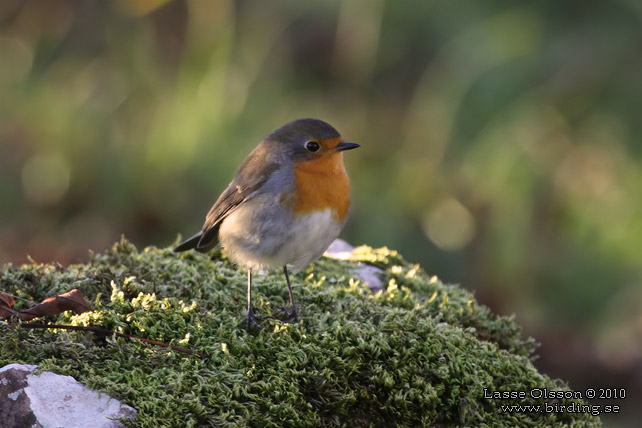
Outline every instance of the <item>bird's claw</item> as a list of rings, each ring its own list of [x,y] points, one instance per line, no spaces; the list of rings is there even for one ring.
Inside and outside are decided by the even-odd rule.
[[[285,319],[278,318],[272,315],[256,316],[254,313],[253,309],[250,308],[247,313],[246,324],[246,331],[249,331],[251,324],[260,329],[265,331],[265,328],[258,322],[267,319],[271,319],[284,322],[291,322],[293,321],[297,323],[300,322],[296,308],[297,307],[293,307],[289,310],[283,306],[279,308],[287,315]]]
[[[293,321],[297,323],[300,321],[298,315],[296,308],[297,307],[293,307],[289,310],[284,306],[280,306],[280,308],[286,315],[286,319],[285,317],[284,321],[287,322]]]
[[[250,332],[249,331],[250,327],[250,323],[261,330],[265,330],[265,328],[257,321],[261,321],[267,317],[256,317],[252,309],[250,308],[247,313],[246,322],[246,331]]]

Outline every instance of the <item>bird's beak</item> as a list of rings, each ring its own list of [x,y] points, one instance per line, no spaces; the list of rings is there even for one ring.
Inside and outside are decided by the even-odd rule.
[[[360,147],[360,145],[356,143],[346,142],[341,141],[335,148],[336,151],[350,150],[353,149]]]

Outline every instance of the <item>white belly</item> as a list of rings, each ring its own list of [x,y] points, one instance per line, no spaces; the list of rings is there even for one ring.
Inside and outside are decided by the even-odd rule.
[[[266,210],[263,216],[257,216],[252,202],[248,201],[228,216],[221,225],[219,236],[221,243],[230,257],[238,264],[254,269],[265,267],[279,267],[285,265],[290,265],[293,272],[299,271],[312,261],[318,259],[338,236],[343,227],[343,223],[337,223],[331,210],[319,211],[314,213],[298,215],[294,220],[284,217],[280,207]]]
[[[332,210],[328,210],[302,215],[298,221],[292,227],[296,238],[284,245],[281,259],[286,261],[287,264],[292,265],[292,271],[297,272],[302,269],[312,261],[316,260],[326,251],[329,246],[339,235],[344,225],[338,222],[334,219]]]

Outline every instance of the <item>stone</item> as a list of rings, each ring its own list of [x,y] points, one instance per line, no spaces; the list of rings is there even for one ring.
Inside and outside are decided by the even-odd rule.
[[[372,293],[374,294],[383,289],[383,282],[381,278],[384,272],[380,268],[360,262],[358,268],[353,270],[354,275],[362,282],[365,283]],[[350,260],[354,247],[347,242],[341,239],[336,239],[325,252],[325,256],[336,259],[343,260]]]
[[[122,404],[106,394],[101,394],[86,387],[70,376],[59,375],[51,372],[43,372],[37,375],[33,373],[38,366],[22,364],[11,364],[0,368],[0,415],[2,415],[2,428],[21,428],[25,427],[42,428],[116,428],[125,426],[117,418],[134,418],[136,411],[132,407]]]

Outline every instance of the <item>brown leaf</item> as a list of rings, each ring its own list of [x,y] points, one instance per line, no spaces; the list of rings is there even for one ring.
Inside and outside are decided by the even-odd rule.
[[[18,313],[8,308],[0,307],[0,318],[8,318],[12,315]]]
[[[25,321],[28,321],[34,318],[51,315],[56,315],[67,310],[71,310],[78,314],[85,312],[89,310],[89,306],[84,299],[81,293],[78,289],[74,289],[66,293],[53,297],[47,298],[37,305],[24,311],[16,313],[19,318]]]
[[[12,296],[6,293],[0,293],[0,308],[5,307],[10,308],[12,307],[14,302]]]
[[[0,293],[0,317],[4,318],[8,318],[12,315],[17,313],[10,308],[13,306],[13,299],[11,295],[4,293]]]

